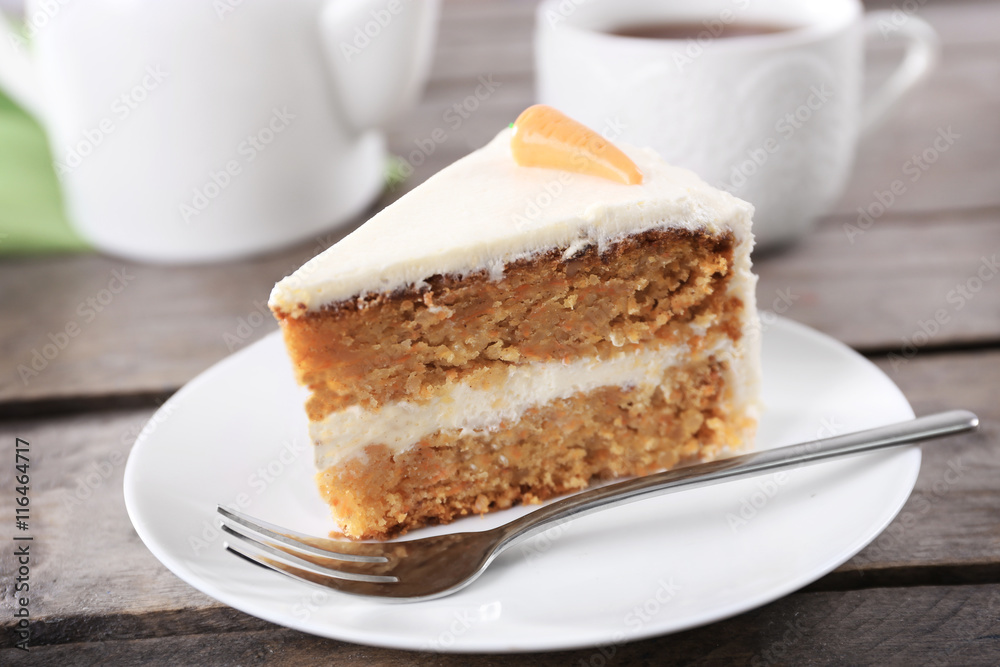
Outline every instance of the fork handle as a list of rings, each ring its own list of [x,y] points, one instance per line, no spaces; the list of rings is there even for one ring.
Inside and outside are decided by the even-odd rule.
[[[595,511],[686,489],[702,487],[838,457],[868,452],[956,434],[976,429],[980,421],[974,413],[964,410],[951,410],[872,429],[748,454],[648,475],[585,491],[554,502],[505,525],[502,537],[494,553],[499,553],[519,541],[543,531],[555,523],[561,523]]]

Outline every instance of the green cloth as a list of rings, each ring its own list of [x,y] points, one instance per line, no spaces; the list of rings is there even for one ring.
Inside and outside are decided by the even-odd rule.
[[[9,255],[87,250],[90,246],[70,227],[64,212],[62,198],[45,135],[39,124],[0,91],[0,255]]]

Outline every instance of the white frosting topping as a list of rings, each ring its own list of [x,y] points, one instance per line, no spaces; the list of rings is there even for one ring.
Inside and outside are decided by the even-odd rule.
[[[446,385],[438,396],[425,403],[396,402],[372,411],[356,405],[328,415],[324,420],[310,424],[310,433],[317,446],[315,452],[317,467],[322,470],[352,456],[361,454],[367,445],[375,443],[385,444],[393,453],[403,451],[439,430],[460,429],[469,432],[495,429],[504,421],[516,421],[528,408],[605,386],[654,387],[661,383],[668,368],[691,360],[687,345],[640,349],[603,360],[585,358],[567,363],[559,361],[510,366],[502,383],[485,388],[475,388],[459,381]],[[726,379],[731,404],[737,408],[745,408],[755,415],[758,377],[752,363],[752,352],[726,338],[712,349],[700,353],[702,357],[714,356],[729,360],[735,370]]]
[[[293,316],[366,293],[389,291],[416,284],[435,274],[462,274],[485,269],[499,279],[507,262],[558,246],[576,251],[594,243],[600,247],[630,234],[654,228],[678,228],[716,233],[728,230],[749,247],[751,206],[725,192],[711,187],[689,171],[669,165],[651,150],[619,145],[636,163],[645,177],[642,185],[625,185],[602,178],[559,170],[518,166],[510,153],[510,130],[504,130],[488,145],[451,165],[370,219],[367,223],[278,283],[271,294],[269,306]]]

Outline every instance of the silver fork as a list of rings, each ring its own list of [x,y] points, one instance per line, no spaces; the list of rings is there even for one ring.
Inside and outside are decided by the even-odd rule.
[[[555,524],[596,511],[663,494],[752,476],[799,465],[947,436],[975,429],[979,418],[969,411],[953,410],[869,430],[729,458],[640,477],[584,491],[544,506],[529,514],[491,530],[449,534],[405,541],[370,543],[312,537],[218,506],[224,532],[238,539],[225,543],[227,550],[260,565],[297,579],[347,593],[400,602],[428,600],[453,593],[473,582],[500,553]]]

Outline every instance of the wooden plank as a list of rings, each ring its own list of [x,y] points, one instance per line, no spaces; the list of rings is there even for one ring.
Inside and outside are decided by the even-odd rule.
[[[947,559],[977,561],[1000,556],[1000,406],[996,396],[997,380],[1000,376],[1000,351],[948,354],[891,355],[877,359],[877,363],[903,390],[918,415],[948,409],[961,408],[975,411],[981,418],[980,432],[948,440],[940,446],[923,447],[923,464],[914,495],[903,511],[915,513],[920,520],[911,528],[906,529],[908,545],[898,550],[888,545],[862,555],[862,562],[904,563],[936,562]],[[898,546],[902,540],[894,536],[893,541]]]
[[[973,410],[982,420],[979,432],[924,445],[922,467],[913,493],[890,527],[881,536],[819,585],[834,588],[897,584],[918,579],[928,583],[975,581],[1000,581],[1000,403],[996,400],[997,380],[1000,376],[1000,351],[939,354],[916,351],[912,356],[896,354],[878,357],[875,362],[900,386],[918,415],[956,408]]]
[[[80,617],[109,617],[128,615],[140,617],[151,612],[218,609],[220,604],[189,587],[160,564],[139,540],[127,517],[123,495],[123,473],[128,452],[152,411],[111,412],[26,422],[7,422],[0,424],[0,439],[11,460],[0,467],[0,512],[5,518],[14,517],[13,441],[17,436],[29,442],[31,487],[29,534],[34,538],[31,545],[31,612],[34,619],[50,622],[53,632],[62,624],[70,626],[81,623]],[[2,626],[9,630],[13,611],[12,578],[3,576]],[[7,573],[16,571],[13,547],[0,550],[0,571]],[[87,635],[99,636],[96,628],[84,626]],[[11,633],[4,631],[0,642],[10,641]],[[105,623],[101,633],[116,624]]]
[[[0,354],[10,361],[0,374],[0,401],[23,401],[42,398],[171,390],[245,342],[277,327],[263,305],[274,281],[292,270],[316,250],[307,246],[263,259],[223,265],[179,269],[159,266],[141,266],[95,255],[14,260],[0,264],[0,284],[4,285],[3,316],[0,320]]]
[[[829,220],[792,250],[757,257],[754,270],[759,274],[758,307],[776,310],[862,350],[900,349],[914,340],[922,350],[951,346],[995,343],[1000,337],[1000,275],[994,265],[1000,258],[1000,208],[948,213],[933,216],[877,219],[864,230],[851,219]],[[920,324],[938,316],[943,322],[926,341]]]
[[[892,118],[880,131],[867,138],[859,149],[852,179],[834,213],[856,218],[858,206],[867,207],[873,200],[873,191],[885,189],[895,178],[903,178],[908,190],[892,207],[894,213],[991,206],[1000,204],[1000,162],[996,148],[1000,143],[1000,127],[995,120],[1000,114],[1000,38],[994,27],[1000,23],[1000,3],[989,0],[982,2],[946,2],[932,1],[919,3],[915,15],[926,20],[938,31],[943,45],[942,58],[937,70],[893,113]],[[938,129],[950,127],[961,136],[915,183],[901,172],[909,159],[931,147]],[[898,61],[898,47],[889,40],[879,43],[876,39],[871,65],[872,78],[877,80]],[[894,0],[865,3],[874,9],[899,10],[905,4]]]
[[[831,214],[858,217],[857,207],[866,208],[876,201],[876,192],[886,190],[897,179],[906,189],[890,207],[895,214],[993,206],[1000,204],[1000,162],[996,148],[1000,143],[1000,128],[995,120],[1000,114],[1000,44],[994,42],[970,46],[945,44],[938,69],[894,111],[883,125],[860,143],[847,190]],[[872,77],[882,77],[898,60],[898,56],[880,52],[872,58]],[[995,20],[1000,21],[1000,11]]]
[[[82,642],[95,635],[111,638],[142,637],[199,632],[206,628],[221,631],[253,629],[252,623],[184,584],[157,562],[138,539],[128,521],[122,497],[124,459],[150,410],[134,410],[0,423],[0,441],[10,442],[16,435],[31,442],[38,459],[32,461],[33,491],[33,530],[37,559],[32,570],[32,614],[39,624],[36,634],[48,643]],[[981,432],[927,448],[914,495],[889,530],[865,551],[813,587],[820,591],[961,581],[1000,582],[1000,432],[1000,407],[994,399],[995,378],[1000,376],[1000,351],[972,354],[918,354],[894,371],[889,361],[881,362],[910,397],[918,414],[955,406],[976,410],[985,421]],[[1,604],[0,647],[9,639],[11,596],[3,595]],[[0,467],[0,488],[13,488],[11,467]],[[11,550],[0,550],[0,571],[13,571]],[[0,496],[0,515],[12,516],[12,494]]]
[[[367,647],[314,637],[274,626],[253,631],[175,636],[137,640],[109,640],[33,647],[28,653],[10,648],[0,650],[0,660],[9,665],[50,664],[65,666],[98,664],[189,665],[270,665],[337,664],[388,667],[427,663],[442,667],[591,665],[658,665],[667,664],[702,665],[799,665],[803,664],[908,665],[996,665],[1000,658],[1000,585],[984,585],[806,593],[789,596],[762,608],[712,625],[654,639],[595,648],[546,654],[470,655],[419,653]]]

